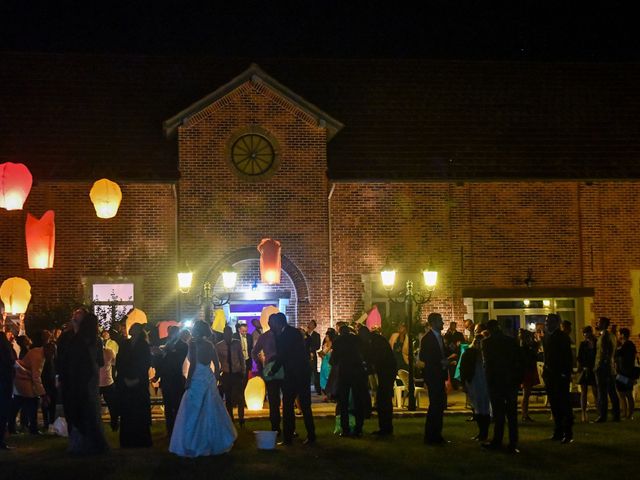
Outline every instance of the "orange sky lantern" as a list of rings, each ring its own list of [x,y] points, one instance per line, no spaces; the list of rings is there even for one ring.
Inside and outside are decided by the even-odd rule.
[[[95,182],[90,192],[90,197],[96,211],[96,215],[100,218],[112,218],[117,214],[120,203],[122,199],[122,193],[118,184],[112,181],[103,178]]]
[[[29,269],[44,269],[53,268],[55,248],[55,232],[54,211],[49,210],[39,219],[28,213],[25,228],[25,233],[27,248]]]
[[[0,165],[0,207],[9,210],[21,210],[30,192],[32,185],[32,176],[29,170],[24,164],[18,163],[7,162]]]
[[[260,261],[261,282],[269,284],[279,284],[281,275],[281,245],[279,241],[266,238],[260,242],[257,248],[261,255]]]

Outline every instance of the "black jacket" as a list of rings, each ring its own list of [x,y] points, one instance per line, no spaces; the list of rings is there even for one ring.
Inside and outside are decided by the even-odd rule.
[[[331,365],[338,368],[338,378],[344,378],[351,377],[364,374],[365,370],[364,365],[364,360],[360,343],[360,338],[353,334],[341,334],[336,337],[332,345],[332,351],[330,361]]]
[[[310,365],[304,339],[301,332],[297,329],[291,326],[287,325],[280,334],[276,336],[276,357],[272,372],[276,373],[281,367],[284,368],[284,382],[293,382],[304,381],[309,382],[310,378]]]
[[[423,336],[420,347],[419,358],[425,365],[423,374],[426,383],[437,382],[445,382],[448,377],[448,367],[443,365],[442,361],[446,359],[444,349],[441,349],[438,340],[431,329],[428,333]]]
[[[562,379],[566,380],[571,378],[573,363],[573,357],[571,347],[571,342],[569,336],[557,328],[553,333],[544,336],[544,365],[543,376],[545,384],[549,385],[555,381]]]
[[[524,373],[524,361],[522,356],[522,352],[516,340],[500,332],[494,332],[490,336],[482,341],[482,352],[488,386],[490,391],[502,391],[506,390],[517,389],[521,383]]]

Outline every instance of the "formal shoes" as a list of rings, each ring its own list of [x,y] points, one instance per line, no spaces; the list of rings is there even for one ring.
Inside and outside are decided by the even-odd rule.
[[[501,450],[502,447],[501,444],[496,443],[492,442],[488,442],[486,443],[482,443],[481,446],[482,448],[487,450],[494,451]]]
[[[565,436],[561,441],[562,444],[569,444],[574,442],[573,437]]]
[[[535,420],[529,415],[524,415],[522,418],[522,422],[535,422]]]
[[[446,440],[442,437],[438,437],[440,438],[435,438],[433,439],[429,438],[425,438],[424,443],[430,445],[444,445],[449,443],[451,442]]]
[[[290,446],[292,445],[292,441],[290,440],[284,440],[276,443],[278,444],[276,445],[281,446]]]
[[[592,423],[605,423],[607,421],[606,418],[602,417],[598,417],[597,419],[591,422]]]
[[[314,437],[308,437],[301,443],[304,445],[314,445],[316,442],[316,438]]]
[[[519,454],[521,453],[519,447],[518,449],[517,445],[509,445],[507,448],[507,453],[512,454]]]

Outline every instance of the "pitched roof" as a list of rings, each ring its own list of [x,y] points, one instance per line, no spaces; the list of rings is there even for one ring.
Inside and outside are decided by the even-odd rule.
[[[406,60],[266,60],[257,63],[294,96],[345,124],[328,145],[329,178],[336,180],[443,180],[640,178],[640,64],[571,64]],[[37,178],[83,179],[104,176],[140,180],[174,180],[178,177],[176,140],[165,138],[162,124],[246,71],[253,59],[214,59],[198,57],[159,57],[0,53],[0,161],[21,160],[28,164]]]

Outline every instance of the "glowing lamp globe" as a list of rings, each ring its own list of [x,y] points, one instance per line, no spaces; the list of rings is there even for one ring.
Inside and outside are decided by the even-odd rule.
[[[192,284],[193,276],[193,272],[189,271],[181,272],[177,273],[178,278],[178,282],[179,290],[183,293],[188,293],[191,288]]]
[[[54,212],[49,209],[39,220],[28,213],[25,228],[25,233],[29,268],[34,269],[47,269],[53,267],[55,248],[55,231]]]
[[[0,287],[0,299],[2,300],[6,312],[13,315],[24,314],[28,307],[31,297],[31,287],[28,281],[19,277],[12,277],[5,280]]]
[[[96,211],[97,216],[104,219],[113,218],[117,213],[122,197],[121,189],[118,184],[107,179],[101,179],[95,182],[90,192],[90,197]]]
[[[237,272],[232,269],[222,271],[223,285],[226,290],[232,290],[235,286],[237,279]]]
[[[280,283],[281,271],[281,245],[279,241],[267,238],[264,238],[257,248],[260,253],[260,263],[261,281],[271,285]]]
[[[396,270],[391,267],[387,261],[381,272],[381,278],[382,284],[385,290],[390,291],[393,289],[395,282],[396,274]]]
[[[423,271],[424,282],[427,289],[430,290],[436,289],[435,288],[437,281],[438,272],[430,268],[428,269]]]
[[[7,162],[0,165],[0,207],[9,210],[21,210],[30,192],[32,184],[32,176],[29,170],[25,165],[18,163]]]
[[[135,308],[127,315],[126,326],[127,336],[129,333],[129,331],[132,325],[136,323],[147,324],[148,320],[146,314],[140,309]]]
[[[249,379],[244,394],[246,404],[249,411],[259,411],[263,409],[266,390],[266,386],[264,380],[260,377],[256,376]]]

